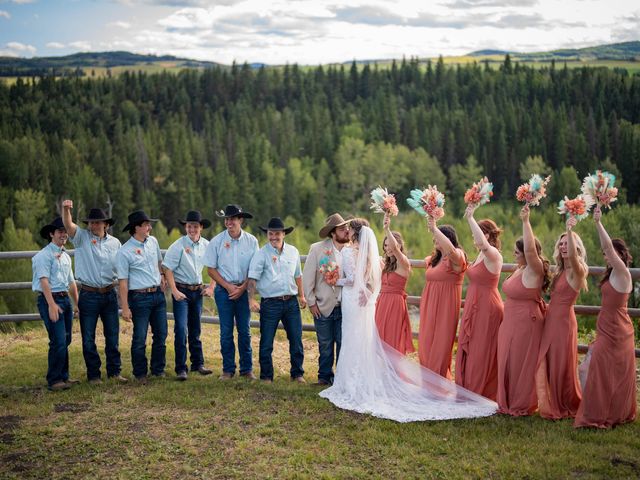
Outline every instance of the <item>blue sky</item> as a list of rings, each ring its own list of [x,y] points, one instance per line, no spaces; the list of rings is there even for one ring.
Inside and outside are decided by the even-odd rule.
[[[580,47],[640,39],[640,1],[618,0],[356,0],[217,0],[0,0],[0,56],[56,56],[83,51],[126,50],[139,53],[169,54],[223,63],[248,62],[313,64],[364,59],[397,58],[415,56],[459,55],[485,48],[520,51],[539,51],[558,48]]]

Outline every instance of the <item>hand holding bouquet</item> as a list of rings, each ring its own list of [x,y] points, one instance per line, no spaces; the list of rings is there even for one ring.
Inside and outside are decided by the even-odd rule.
[[[464,196],[464,201],[467,205],[471,205],[477,207],[488,203],[493,195],[493,184],[489,182],[487,177],[485,176],[478,182],[473,184],[471,188],[467,190]]]
[[[427,189],[423,190],[415,189],[410,192],[410,198],[407,199],[407,203],[419,213],[424,216],[429,216],[434,219],[437,220],[444,216],[444,212],[443,208],[445,201],[444,195],[438,191],[437,186],[433,186],[429,185]]]
[[[565,215],[568,217],[573,217],[578,221],[582,220],[588,216],[590,208],[593,204],[590,199],[585,198],[583,195],[578,195],[575,199],[570,199],[566,196],[559,202],[558,209],[558,214]]]
[[[518,201],[525,202],[526,205],[533,206],[538,206],[541,199],[545,197],[547,193],[546,190],[546,186],[549,182],[552,176],[547,176],[544,180],[539,174],[533,174],[528,183],[521,185],[517,190],[516,197]]]
[[[393,194],[389,194],[387,190],[380,186],[371,191],[371,199],[372,201],[370,207],[376,213],[382,213],[389,216],[398,216],[398,209],[395,197]]]
[[[611,203],[617,200],[618,189],[614,185],[616,177],[612,174],[605,171],[598,170],[593,174],[585,177],[581,188],[584,198],[592,204],[596,204],[600,207],[604,207],[611,208]]]

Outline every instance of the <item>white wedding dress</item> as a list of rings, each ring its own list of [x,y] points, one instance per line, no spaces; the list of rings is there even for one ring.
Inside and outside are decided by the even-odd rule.
[[[343,252],[343,272],[346,279],[342,291],[342,343],[333,385],[318,394],[341,408],[401,422],[482,417],[496,413],[498,404],[463,388],[410,360],[380,340],[375,322],[375,305],[380,286],[381,273],[377,243],[372,230],[364,226],[360,232],[359,248],[344,247]]]

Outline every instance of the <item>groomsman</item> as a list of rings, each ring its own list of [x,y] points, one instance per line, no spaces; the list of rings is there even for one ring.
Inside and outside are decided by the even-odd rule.
[[[342,315],[340,303],[341,299],[341,287],[334,285],[342,266],[342,249],[349,241],[349,221],[345,220],[339,213],[334,213],[326,219],[326,223],[319,232],[319,236],[325,240],[312,244],[305,263],[303,274],[304,293],[314,320],[319,347],[318,385],[331,385],[333,380],[334,351],[336,364],[339,355],[341,343],[341,329]],[[338,270],[332,275],[326,271],[328,266],[337,266]]]
[[[151,352],[151,374],[156,377],[165,377],[166,349],[165,343],[167,334],[166,300],[164,295],[165,281],[161,269],[162,256],[157,240],[150,234],[153,222],[158,220],[149,218],[143,210],[132,212],[128,217],[128,223],[123,230],[132,236],[119,250],[116,257],[116,261],[123,320],[133,321],[133,333],[131,355],[133,374],[139,382],[146,383],[148,368],[146,353],[146,341],[148,329],[150,325],[153,336]]]
[[[174,242],[169,248],[164,257],[163,265],[167,282],[172,293],[173,303],[174,327],[175,367],[178,380],[183,381],[187,379],[187,337],[189,347],[192,373],[196,371],[203,375],[210,375],[212,371],[205,368],[202,345],[200,338],[201,330],[201,320],[203,296],[212,297],[214,285],[213,281],[207,288],[203,284],[202,275],[204,254],[209,241],[201,237],[202,230],[211,226],[211,221],[203,218],[199,211],[188,211],[185,220],[178,220],[180,224],[184,225],[187,234]]]
[[[38,252],[32,259],[32,290],[38,293],[37,303],[39,312],[47,331],[49,339],[47,382],[49,390],[55,391],[68,389],[71,385],[79,381],[69,379],[69,367],[68,346],[71,342],[72,336],[72,320],[75,313],[69,298],[69,293],[75,304],[78,305],[78,294],[72,270],[71,258],[65,251],[64,246],[69,238],[61,218],[57,217],[54,221],[40,229],[40,235],[49,241],[48,245]]]
[[[297,248],[285,242],[285,236],[292,231],[295,227],[286,227],[280,218],[274,217],[269,222],[266,228],[260,227],[262,231],[267,233],[268,242],[253,256],[249,270],[249,282],[248,287],[251,310],[260,312],[260,345],[259,349],[260,379],[272,383],[274,374],[272,358],[273,344],[278,325],[281,320],[288,337],[291,366],[290,371],[291,380],[305,384],[303,367],[304,353],[302,341],[302,327],[300,307],[305,308],[306,303],[303,291],[300,257]],[[255,299],[256,286],[261,298],[260,305]]]
[[[250,313],[247,290],[247,277],[251,259],[258,249],[258,243],[256,238],[242,229],[244,219],[254,218],[251,214],[242,210],[239,205],[231,204],[225,207],[224,211],[216,212],[217,216],[223,217],[226,229],[211,240],[205,252],[204,263],[208,268],[209,275],[216,283],[214,294],[220,320],[220,342],[223,361],[223,370],[220,380],[227,380],[233,378],[236,368],[233,329],[235,323],[238,333],[238,346],[240,361],[239,375],[255,379],[252,369],[252,354],[250,324]]]
[[[107,229],[115,223],[103,210],[96,208],[91,209],[88,216],[82,222],[89,226],[86,230],[73,223],[71,212],[73,205],[72,200],[64,200],[62,219],[67,232],[75,248],[75,269],[76,277],[81,284],[79,295],[79,315],[82,338],[83,356],[86,364],[88,381],[92,384],[101,384],[101,360],[97,349],[95,340],[98,317],[102,320],[105,342],[106,369],[107,377],[116,379],[120,382],[128,382],[121,374],[121,356],[119,350],[119,321],[117,292],[115,287],[117,278],[115,258],[121,244],[118,239],[108,234]]]

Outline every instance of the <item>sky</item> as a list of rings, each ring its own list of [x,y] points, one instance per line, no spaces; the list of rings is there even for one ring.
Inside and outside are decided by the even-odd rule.
[[[532,52],[640,40],[640,0],[268,0],[0,0],[0,56],[39,57],[65,55],[78,52],[124,50],[142,54],[172,55],[227,64],[234,62],[312,65],[360,60],[463,55],[476,50],[493,49],[521,52]]]

